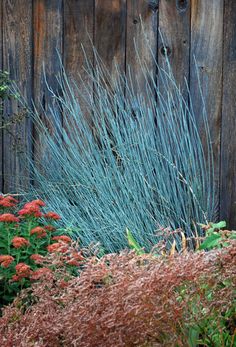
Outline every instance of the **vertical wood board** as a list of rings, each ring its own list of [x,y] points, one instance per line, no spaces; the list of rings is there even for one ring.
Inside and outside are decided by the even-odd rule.
[[[236,90],[235,86],[236,76],[236,2],[233,0],[225,0],[224,23],[224,40],[223,63],[223,93],[222,116],[222,124],[221,129],[222,133],[221,144],[221,178],[220,201],[221,211],[220,218],[226,220],[228,228],[236,228],[236,135]]]
[[[33,29],[34,33],[33,42],[34,52],[33,50],[34,68],[34,101],[38,111],[44,123],[50,130],[53,134],[54,127],[62,127],[62,118],[60,113],[57,109],[56,104],[52,97],[52,95],[47,86],[49,86],[57,96],[60,92],[57,79],[61,71],[62,46],[63,31],[62,16],[62,11],[63,5],[62,0],[34,0],[33,4],[34,4],[33,10],[34,14],[33,23]],[[34,146],[34,158],[39,162],[49,155],[48,149],[38,136],[37,129],[34,129],[34,137],[35,141]],[[56,111],[58,111],[55,118],[51,115],[50,107]]]
[[[90,120],[92,116],[92,112],[87,102],[88,101],[86,88],[93,89],[93,83],[84,70],[87,68],[86,59],[93,65],[93,47],[92,47],[94,32],[94,0],[83,0],[79,1],[75,0],[64,0],[64,25],[63,48],[63,60],[65,69],[68,76],[70,78],[76,83],[80,90],[81,95],[76,95],[76,91],[74,87],[75,94],[78,98],[82,112],[83,112],[88,120]],[[85,82],[86,87],[82,86]]]
[[[158,62],[159,66],[164,68],[166,61],[166,54],[172,68],[176,83],[180,88],[187,100],[187,88],[185,79],[189,82],[189,66],[190,50],[191,28],[190,18],[191,8],[191,1],[162,0],[160,1],[159,14],[159,30],[160,30],[158,42]]]
[[[155,59],[157,55],[158,24],[158,4],[154,5],[154,2],[139,0],[129,0],[127,3],[127,29],[126,52],[126,69],[129,76],[129,69],[130,71],[130,76],[132,81],[136,81],[133,86],[135,92],[141,93],[148,97],[146,90],[147,85],[152,77],[156,75],[156,68]],[[146,79],[140,66],[145,64],[145,70],[151,75]]]
[[[2,39],[3,69],[10,72],[10,78],[15,80],[25,100],[30,104],[32,95],[32,6],[32,2],[27,0],[7,0],[2,3],[3,9],[3,35]],[[29,184],[30,174],[28,166],[25,161],[25,153],[30,153],[31,149],[31,123],[26,114],[19,106],[19,102],[15,100],[9,100],[4,107],[4,123],[11,123],[3,130],[3,155],[4,191],[11,192],[18,192],[22,188],[26,188]]]
[[[206,108],[208,119],[214,155],[215,171],[216,211],[216,220],[219,216],[219,189],[220,155],[220,137],[221,115],[222,76],[223,22],[223,0],[215,0],[210,2],[203,0],[192,0],[191,11],[191,57],[190,88],[193,106],[204,148],[206,151],[206,138],[203,131],[204,127],[202,119],[202,114],[204,109],[200,91],[198,85],[198,74]]]
[[[117,74],[116,73],[116,63],[123,71],[125,64],[125,44],[126,22],[126,0],[95,0],[95,21],[94,44],[97,51],[104,64],[105,64],[111,78],[115,78]]]

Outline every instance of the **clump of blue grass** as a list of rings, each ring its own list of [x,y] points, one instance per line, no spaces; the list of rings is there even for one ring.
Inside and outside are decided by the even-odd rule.
[[[126,76],[116,66],[116,78],[112,79],[95,51],[96,69],[88,61],[83,76],[78,84],[70,80],[63,69],[58,80],[60,95],[48,86],[53,100],[52,106],[47,113],[47,127],[36,111],[34,115],[34,121],[40,135],[40,141],[45,147],[44,155],[35,158],[33,163],[34,183],[31,194],[42,197],[52,209],[62,215],[62,225],[75,227],[74,238],[79,237],[83,245],[98,241],[106,251],[113,252],[127,247],[126,228],[130,230],[135,240],[148,251],[160,240],[159,230],[164,226],[172,229],[181,228],[187,237],[191,238],[197,234],[197,223],[205,224],[214,219],[214,176],[213,157],[206,112],[203,101],[202,112],[196,116],[202,117],[206,147],[204,149],[198,130],[189,92],[187,102],[173,76],[168,61],[163,69],[157,65],[157,77],[151,75],[145,64],[140,62],[140,68],[143,74],[144,83],[141,90],[137,87],[139,83],[128,68]],[[57,121],[62,118],[62,125]]]

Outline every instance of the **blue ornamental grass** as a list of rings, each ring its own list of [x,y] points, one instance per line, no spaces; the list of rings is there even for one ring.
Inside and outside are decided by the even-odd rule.
[[[149,250],[161,239],[161,228],[182,228],[186,236],[190,238],[197,234],[197,223],[206,223],[214,220],[214,177],[213,156],[205,106],[202,101],[202,112],[196,116],[201,119],[204,126],[200,133],[204,135],[206,145],[204,149],[198,130],[190,96],[186,101],[174,78],[168,60],[163,69],[157,65],[157,78],[150,74],[145,64],[140,62],[140,67],[145,82],[141,91],[138,87],[138,82],[128,68],[126,76],[116,67],[116,80],[111,78],[103,63],[94,50],[96,65],[95,70],[88,60],[83,76],[77,84],[68,78],[63,68],[58,80],[60,95],[48,86],[52,99],[51,107],[47,113],[47,126],[38,113],[34,112],[34,120],[44,151],[32,162],[34,185],[31,189],[31,193],[45,200],[48,206],[62,216],[62,225],[72,228],[74,237],[79,238],[84,246],[97,241],[106,252],[113,252],[127,247],[126,228],[130,230],[137,243]]]

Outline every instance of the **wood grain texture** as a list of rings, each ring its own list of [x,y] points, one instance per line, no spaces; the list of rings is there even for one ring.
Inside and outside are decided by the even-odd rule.
[[[30,103],[32,95],[32,17],[32,2],[28,0],[7,0],[2,2],[3,20],[3,48],[2,52],[3,56],[3,69],[10,72],[10,76],[18,85],[24,98]],[[31,149],[31,124],[29,119],[23,118],[20,122],[16,121],[3,132],[3,155],[4,191],[11,192],[18,192],[20,188],[24,188],[28,186],[30,173],[25,164],[24,159],[24,153],[29,153]],[[11,100],[5,103],[4,110],[4,122],[7,123],[13,119],[17,120],[22,111],[18,109],[19,103],[15,100]]]
[[[192,0],[191,11],[191,62],[190,85],[193,106],[205,149],[206,147],[206,142],[201,130],[204,129],[201,116],[203,108],[202,100],[198,86],[197,72],[199,74],[200,82],[208,116],[210,130],[214,154],[215,170],[215,184],[217,203],[216,210],[217,216],[219,213],[219,184],[220,162],[221,106],[222,86],[222,60],[223,38],[223,0],[206,1],[204,0]],[[195,66],[194,57],[195,57],[197,66]]]
[[[180,87],[187,99],[187,89],[185,79],[189,82],[190,44],[191,26],[190,21],[191,5],[191,1],[161,0],[159,8],[159,28],[160,30],[158,42],[158,62],[161,67],[164,67],[166,59],[166,53],[172,67],[174,76],[177,83]]]
[[[126,54],[126,58],[127,70],[130,69],[132,79],[135,79],[139,82],[133,87],[138,91],[145,93],[146,85],[146,81],[142,72],[140,65],[145,62],[147,70],[150,74],[152,76],[156,74],[156,66],[154,62],[152,54],[156,57],[157,55],[158,22],[158,2],[153,1],[133,0],[127,0],[127,31]],[[138,52],[138,57],[136,53],[136,49]]]
[[[93,64],[93,49],[92,45],[94,33],[94,0],[64,0],[64,20],[63,53],[63,59],[64,65],[67,75],[71,78],[80,86],[80,90],[86,98],[86,93],[85,88],[82,87],[81,78],[89,88],[92,88],[92,83],[85,72],[84,68],[86,68],[86,58]],[[82,98],[78,96],[81,108],[87,118],[91,119],[91,111]]]
[[[226,220],[228,226],[235,229],[236,227],[236,138],[235,134],[236,130],[236,90],[235,86],[236,76],[236,2],[233,0],[225,0],[224,23],[224,40],[223,63],[223,93],[222,116],[222,128],[221,151],[221,187],[220,191],[221,211],[220,218]]]
[[[34,101],[43,121],[50,129],[53,133],[53,126],[49,108],[55,105],[48,89],[47,83],[56,94],[59,93],[57,78],[61,70],[60,58],[62,57],[62,49],[63,27],[62,21],[63,15],[62,8],[62,0],[34,0],[33,5],[33,11],[34,15],[33,22],[33,29],[34,35],[33,40],[34,52],[33,50],[34,71]],[[34,151],[34,156],[38,161],[43,160],[43,157],[48,154],[47,150],[38,136],[36,129],[34,135],[35,140]],[[58,127],[62,125],[62,119],[60,113],[58,117],[55,121]]]
[[[64,52],[63,57],[64,65],[69,76],[72,76],[73,79],[78,80],[78,73],[83,75],[83,67],[85,64],[85,60],[81,45],[83,47],[89,60],[93,60],[92,44],[94,32],[94,0],[64,0],[64,41],[63,48]]]
[[[3,192],[3,130],[4,129],[0,128],[0,193]],[[3,69],[2,60],[3,54],[2,56],[3,43],[2,39],[3,19],[3,4],[4,3],[0,2],[0,22],[1,26],[0,35],[0,47],[1,51],[0,56],[0,67],[1,71]],[[3,113],[0,109],[0,127],[4,126],[3,125]]]
[[[94,43],[98,53],[104,63],[110,74],[110,78],[115,78],[116,74],[116,64],[123,70],[125,67],[125,44],[126,22],[126,0],[95,0],[95,22]]]

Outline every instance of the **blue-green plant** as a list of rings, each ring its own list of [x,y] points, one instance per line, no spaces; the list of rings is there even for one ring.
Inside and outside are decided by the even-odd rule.
[[[163,69],[156,64],[158,77],[151,75],[145,63],[140,63],[140,70],[144,81],[142,89],[138,88],[139,82],[128,67],[126,77],[116,65],[116,79],[111,78],[103,63],[94,50],[96,69],[87,61],[84,76],[77,84],[68,78],[63,68],[58,80],[60,94],[48,86],[53,102],[47,113],[47,124],[41,121],[40,112],[34,112],[35,125],[39,132],[40,142],[44,147],[43,156],[35,157],[33,164],[34,180],[36,184],[32,189],[33,194],[42,197],[52,209],[58,211],[62,217],[62,222],[68,226],[78,226],[80,230],[74,236],[79,236],[83,245],[98,241],[107,252],[115,251],[127,247],[126,228],[132,229],[132,234],[137,243],[148,250],[159,240],[159,227],[182,228],[188,238],[194,236],[197,223],[207,224],[209,220],[214,220],[214,179],[213,156],[205,106],[203,101],[201,113],[196,115],[203,120],[201,132],[204,136],[206,145],[204,149],[199,133],[189,93],[187,102],[175,80],[168,61]],[[57,121],[63,117],[63,126]]]

